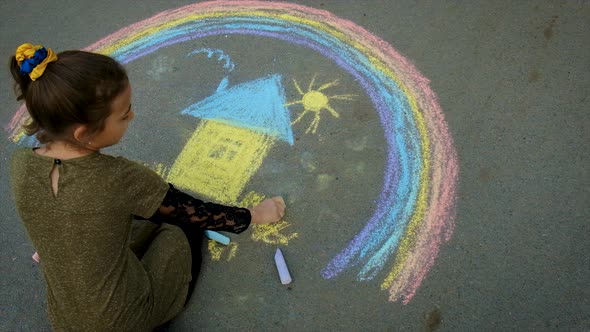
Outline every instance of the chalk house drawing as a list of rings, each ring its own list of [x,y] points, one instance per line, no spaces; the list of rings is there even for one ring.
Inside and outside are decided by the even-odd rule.
[[[86,50],[109,55],[126,64],[168,46],[210,36],[232,34],[273,38],[314,51],[332,61],[356,80],[372,102],[385,134],[386,148],[386,167],[383,177],[381,193],[373,214],[351,241],[343,247],[319,273],[329,280],[345,272],[356,273],[358,281],[373,279],[385,269],[386,275],[380,287],[389,292],[389,300],[407,303],[413,298],[434,263],[442,244],[450,239],[454,228],[455,207],[458,170],[456,151],[436,95],[430,88],[428,79],[421,75],[412,63],[386,42],[350,21],[342,19],[326,11],[290,3],[288,2],[246,1],[216,1],[196,3],[164,12],[124,28],[89,46]],[[25,137],[19,125],[26,120],[26,109],[21,107],[6,127],[11,134],[11,139],[20,144],[29,144],[35,140]],[[276,136],[252,137],[258,149],[265,149],[278,140]],[[211,130],[209,126],[220,126],[217,132],[223,132],[224,123],[203,125],[199,130]],[[223,159],[227,151],[209,151]],[[193,143],[189,142],[186,148],[190,149]],[[175,171],[175,176],[181,176],[179,171]],[[193,139],[200,139],[197,132]]]
[[[273,75],[244,83],[228,88],[228,76],[224,79],[214,94],[186,108],[180,113],[202,119],[199,125],[172,166],[167,176],[167,180],[191,191],[205,195],[225,204],[245,206],[253,206],[264,200],[263,196],[253,193],[241,202],[237,201],[245,186],[258,169],[272,146],[279,140],[292,146],[294,142],[289,113],[285,105],[285,95],[280,75]],[[253,225],[252,239],[270,244],[287,244],[289,240],[297,237],[297,233],[287,235],[281,232],[290,226],[286,220],[273,225]],[[210,243],[209,248],[214,250],[213,259],[220,260],[218,253],[223,250]],[[237,247],[233,247],[229,259],[235,256],[235,251]]]
[[[171,182],[181,183],[184,187],[217,199],[223,203],[235,203],[246,184],[259,167],[271,147],[279,140],[293,145],[293,137],[288,110],[284,107],[285,99],[280,76],[274,75],[253,81],[240,84],[230,88],[223,88],[207,98],[188,107],[181,113],[202,119],[198,127],[176,160],[168,176]],[[193,172],[199,168],[202,172]]]

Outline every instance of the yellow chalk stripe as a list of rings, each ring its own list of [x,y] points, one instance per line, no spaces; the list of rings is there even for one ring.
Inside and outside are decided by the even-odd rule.
[[[238,244],[233,242],[226,246],[222,245],[213,240],[208,240],[208,249],[211,255],[212,260],[219,261],[225,252],[228,251],[227,260],[228,261],[232,260],[235,256],[238,248]]]
[[[253,191],[252,191],[247,194],[244,197],[239,203],[239,206],[244,207],[252,207],[260,203],[265,199],[265,195],[259,194]]]
[[[235,202],[246,184],[259,167],[275,140],[267,135],[262,135],[247,129],[235,127],[215,120],[202,121],[177,158],[169,172],[168,181],[179,186],[212,198],[223,204],[229,204]]]
[[[174,20],[170,21],[150,27],[133,34],[102,48],[98,48],[96,52],[106,54],[110,54],[123,47],[143,38],[148,38],[159,31],[175,27],[190,21],[197,21],[210,18],[233,17],[246,17],[251,16],[265,18],[272,18],[285,21],[293,22],[314,27],[344,42],[363,53],[369,58],[369,60],[377,69],[394,78],[397,83],[401,85],[401,82],[397,79],[393,73],[382,61],[371,55],[372,53],[368,48],[344,33],[322,22],[283,13],[272,13],[261,11],[241,11],[239,12],[215,12],[211,13],[187,15]]]
[[[155,167],[154,171],[162,177],[166,178],[165,177],[166,169],[164,165],[161,163],[159,163],[155,165]]]
[[[168,172],[168,167],[167,167],[162,163],[149,163],[143,162],[142,164],[146,167],[152,170],[165,180]]]
[[[396,279],[403,269],[409,256],[411,248],[413,247],[420,227],[424,220],[427,203],[429,185],[430,161],[430,143],[426,131],[426,127],[423,115],[418,109],[414,99],[412,97],[411,104],[417,129],[420,133],[422,152],[421,150],[422,164],[419,180],[419,191],[414,212],[406,229],[405,235],[402,239],[394,262],[394,266],[381,285],[382,290],[390,287],[395,279]]]
[[[15,143],[19,141],[26,135],[24,129],[19,129],[19,131],[14,134],[14,135],[10,137],[13,142]]]
[[[283,220],[277,223],[269,225],[252,225],[252,233],[251,238],[255,241],[261,241],[265,243],[275,245],[280,244],[287,245],[290,240],[298,237],[298,233],[293,233],[284,235],[280,233],[291,225],[286,221]],[[238,205],[244,207],[252,207],[260,203],[265,199],[264,195],[251,191],[240,201]]]
[[[168,167],[167,167],[162,163],[156,163],[150,166],[151,169],[163,178],[166,179],[168,171]]]
[[[291,226],[287,221],[283,220],[276,223],[265,225],[255,225],[251,228],[253,229],[251,238],[255,241],[261,241],[270,244],[276,245],[280,244],[284,245],[288,245],[289,241],[293,239],[298,237],[298,233],[293,233],[286,235],[281,234],[281,230],[282,231]]]
[[[216,261],[220,260],[223,253],[224,248],[220,245],[215,242],[217,241],[209,240],[208,243],[208,249],[211,255],[212,260]]]

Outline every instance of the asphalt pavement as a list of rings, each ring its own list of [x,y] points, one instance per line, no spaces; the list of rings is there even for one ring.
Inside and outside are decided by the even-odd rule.
[[[590,71],[590,3],[586,1],[328,1],[261,2],[245,1],[192,2],[188,1],[1,1],[0,6],[0,58],[7,59],[22,42],[40,43],[55,50],[86,49],[109,54],[125,64],[131,80],[136,118],[123,142],[105,151],[141,162],[187,191],[210,200],[231,204],[251,205],[268,196],[283,195],[289,208],[283,222],[270,228],[253,228],[240,235],[231,235],[230,246],[208,243],[196,293],[186,308],[171,324],[170,331],[433,331],[583,331],[590,330],[590,192],[588,166]],[[20,135],[12,120],[20,118],[8,67],[0,72],[0,210],[0,331],[50,331],[42,266],[30,259],[35,250],[18,217],[10,191],[8,169],[10,154],[17,148],[36,144]],[[281,284],[273,258],[280,247],[293,280],[288,286]]]

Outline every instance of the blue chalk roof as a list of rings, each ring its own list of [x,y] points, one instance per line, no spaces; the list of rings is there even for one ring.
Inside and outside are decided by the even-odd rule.
[[[285,106],[286,102],[285,94],[280,75],[273,75],[266,77],[232,86],[226,89],[227,81],[223,82],[214,94],[186,108],[181,113],[205,119],[215,120],[236,126],[250,129],[254,131],[281,139],[293,146],[294,142],[289,111]]]

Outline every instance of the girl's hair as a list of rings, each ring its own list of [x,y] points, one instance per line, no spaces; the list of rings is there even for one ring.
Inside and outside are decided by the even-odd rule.
[[[128,84],[128,77],[124,68],[116,61],[108,56],[82,51],[65,51],[58,54],[58,60],[48,64],[41,77],[34,81],[27,75],[20,75],[20,68],[15,56],[10,58],[10,67],[11,73],[15,80],[15,90],[18,100],[24,100],[31,118],[30,122],[23,126],[28,136],[37,134],[37,138],[42,144],[57,139],[69,140],[68,129],[75,124],[83,124],[87,126],[90,134],[99,132],[104,129],[105,120],[111,113],[111,104],[115,97],[124,91]]]

